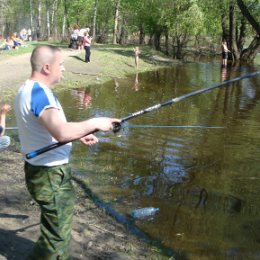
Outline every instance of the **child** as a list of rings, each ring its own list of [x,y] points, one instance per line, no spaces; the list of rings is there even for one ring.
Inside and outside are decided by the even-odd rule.
[[[139,62],[139,54],[141,53],[139,47],[137,46],[133,48],[135,57],[135,64],[136,68],[138,68]]]
[[[222,64],[225,68],[227,66],[228,54],[230,51],[227,46],[227,43],[225,39],[222,43]]]

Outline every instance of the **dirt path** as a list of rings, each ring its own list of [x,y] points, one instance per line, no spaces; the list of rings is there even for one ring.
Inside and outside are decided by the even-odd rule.
[[[0,66],[1,70],[0,77],[0,91],[7,88],[17,89],[21,84],[23,82],[30,76],[30,53],[17,56],[6,57],[0,60]],[[66,80],[78,80],[80,75],[84,75],[88,76],[95,75],[99,75],[100,71],[98,61],[93,61],[91,65],[83,63],[80,57],[83,53],[76,50],[71,51],[70,48],[66,50],[61,50],[64,58],[64,63],[66,70],[64,76]]]
[[[75,213],[73,225],[71,249],[74,260],[87,259],[91,260],[104,259],[118,260],[169,259],[157,253],[156,250],[145,242],[132,235],[124,226],[118,223],[95,205],[88,195],[85,189],[79,184],[79,180],[74,182],[77,193],[77,202],[75,206]],[[0,260],[24,260],[31,249],[39,234],[39,209],[31,200],[24,183],[23,163],[21,155],[16,147],[12,147],[6,151],[0,153],[0,256]],[[8,88],[16,91],[22,82],[27,79],[30,73],[29,54],[24,54],[19,56],[9,57],[4,60],[0,60],[0,98]],[[67,70],[65,76],[70,80],[76,79],[78,73],[97,75],[101,72],[97,61],[86,69],[88,65],[77,58],[78,52],[66,50],[64,52],[65,66]]]
[[[30,54],[23,54],[23,55],[8,57],[0,60],[0,66],[1,70],[0,77],[0,89],[7,88],[17,88],[30,74],[30,65],[29,61],[30,57]]]

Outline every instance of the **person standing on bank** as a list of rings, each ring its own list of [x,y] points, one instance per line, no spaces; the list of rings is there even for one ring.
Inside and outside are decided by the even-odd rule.
[[[10,137],[4,135],[5,131],[6,119],[6,115],[11,109],[10,105],[6,104],[4,104],[0,109],[0,151],[6,149],[10,144]]]
[[[87,30],[84,34],[83,44],[85,51],[85,61],[86,63],[90,62],[90,53],[91,55],[90,49],[92,37],[89,36],[88,32]]]
[[[112,129],[114,123],[120,122],[120,120],[106,117],[93,118],[79,122],[67,122],[62,108],[58,100],[54,95],[52,91],[52,86],[56,83],[60,81],[64,69],[61,51],[57,48],[52,46],[44,45],[35,47],[31,55],[31,63],[32,71],[31,78],[26,81],[21,87],[18,92],[15,99],[15,111],[19,133],[22,154],[24,155],[29,152],[49,145],[57,142],[67,142],[71,140],[79,139],[83,144],[90,145],[96,144],[99,140],[91,133],[97,130],[104,131],[108,131]],[[69,246],[71,234],[74,200],[74,193],[71,181],[71,169],[69,163],[69,157],[72,143],[69,143],[54,150],[45,153],[29,160],[25,159],[25,167],[24,165],[26,183],[28,190],[35,201],[39,204],[41,211],[41,233],[39,238],[34,247],[32,252],[27,259],[34,260],[67,260],[71,259],[69,255]]]

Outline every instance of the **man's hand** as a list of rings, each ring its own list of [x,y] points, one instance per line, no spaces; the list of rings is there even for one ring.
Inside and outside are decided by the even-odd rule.
[[[97,137],[92,134],[91,134],[89,135],[88,135],[80,139],[80,140],[83,144],[88,145],[90,146],[95,144],[99,142],[97,141],[99,141]]]
[[[5,115],[11,110],[11,106],[7,104],[5,104],[1,107],[0,112],[0,114]]]

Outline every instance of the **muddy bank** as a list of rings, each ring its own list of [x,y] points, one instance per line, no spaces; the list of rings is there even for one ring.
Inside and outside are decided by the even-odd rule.
[[[169,259],[158,253],[159,249],[150,245],[127,230],[126,227],[120,224],[113,218],[107,215],[105,211],[97,206],[89,196],[79,180],[75,178],[74,184],[77,195],[77,201],[75,207],[71,247],[71,252],[75,259],[153,259]],[[9,150],[0,153],[0,162],[1,166],[0,173],[1,178],[0,201],[0,231],[0,259],[17,260],[23,260],[31,249],[39,234],[39,211],[38,207],[31,199],[26,189],[24,181],[23,164],[21,154],[16,151]]]

